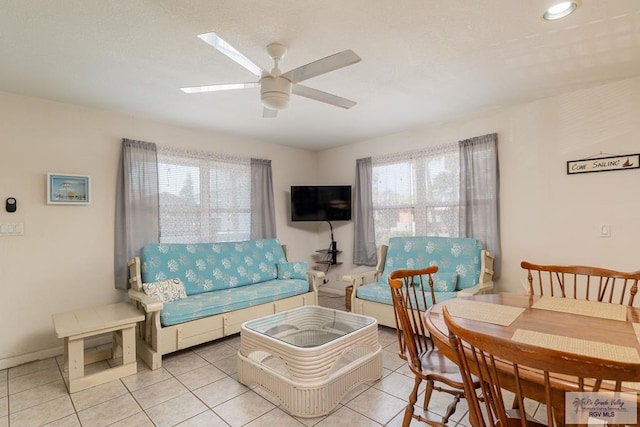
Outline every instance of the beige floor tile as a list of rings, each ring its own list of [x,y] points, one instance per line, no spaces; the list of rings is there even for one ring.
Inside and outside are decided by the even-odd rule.
[[[83,410],[101,403],[110,400],[128,393],[128,391],[119,379],[103,384],[99,385],[71,394],[72,401],[77,411]]]
[[[224,359],[214,362],[213,365],[228,375],[233,375],[237,374],[237,353],[233,355]]]
[[[8,374],[7,370],[0,370],[0,398],[5,397],[8,395]]]
[[[211,410],[208,410],[178,424],[177,423],[177,427],[228,427],[228,424],[225,422],[217,415]]]
[[[229,424],[226,423],[218,416],[211,410],[209,410],[191,418],[176,425],[178,427],[229,427]]]
[[[330,415],[316,425],[316,427],[377,427],[383,425],[345,406]]]
[[[402,411],[386,424],[385,423],[385,427],[402,427],[402,424],[404,416],[404,410],[402,410]],[[425,425],[424,423],[420,423],[419,424],[417,420],[412,420],[410,426],[421,424],[422,426],[426,426]]]
[[[0,417],[4,417],[8,415],[9,408],[8,403],[8,397],[2,397],[4,398],[0,398]]]
[[[194,390],[224,378],[228,375],[217,368],[205,362],[205,366],[177,375],[176,378],[190,390]]]
[[[371,388],[360,395],[345,405],[345,406],[382,424],[389,422],[393,418],[406,406],[406,402],[398,398],[392,396],[374,388]]]
[[[327,418],[328,415],[325,415],[325,416],[309,418],[307,417],[294,417],[298,422],[307,427],[311,427],[315,426],[320,422]],[[338,407],[334,410],[338,411],[337,410],[342,407],[342,405],[338,405]],[[356,426],[351,426],[354,427]]]
[[[30,426],[47,424],[75,413],[69,396],[63,396],[58,398],[24,410],[16,412],[11,411],[9,417],[9,421],[12,427]]]
[[[282,410],[278,408],[275,408],[264,415],[253,421],[245,425],[245,427],[262,427],[266,426],[289,427],[302,427],[305,425]]]
[[[188,393],[188,389],[182,385],[179,381],[172,377],[163,381],[135,391],[132,394],[143,409],[147,409],[186,393]]]
[[[237,355],[237,349],[224,343],[218,343],[194,350],[197,354],[209,362],[214,364],[217,362],[233,356]]]
[[[175,355],[168,355],[163,358],[162,367],[173,375],[178,376],[186,372],[188,372],[201,367],[209,365],[209,363],[196,353],[192,351],[185,351]]]
[[[194,391],[195,395],[211,408],[214,408],[220,404],[228,400],[247,392],[250,389],[233,379],[228,377],[210,384]]]
[[[251,392],[247,392],[215,407],[214,410],[221,418],[233,427],[242,426],[254,420],[275,408],[275,406],[266,400],[256,394]]]
[[[108,426],[111,427],[154,427],[153,422],[149,418],[145,412],[139,412],[135,414]]]
[[[8,427],[9,425],[9,417],[7,416],[1,417],[0,415],[0,427]]]
[[[130,392],[132,392],[149,386],[166,380],[172,378],[171,374],[163,368],[155,370],[146,370],[140,371],[136,374],[122,378],[121,380]]]
[[[11,378],[9,378],[8,385],[8,390],[9,394],[13,394],[17,393],[62,379],[62,377],[57,367],[54,369],[48,369],[40,370]]]
[[[9,402],[12,412],[17,412],[32,407],[63,396],[67,396],[68,394],[66,386],[63,380],[59,378],[59,380],[46,384],[25,390],[25,391],[14,393],[9,396]]]
[[[160,427],[173,426],[180,422],[185,421],[209,409],[197,398],[193,395],[189,393],[174,398],[146,410],[146,412],[154,425]]]
[[[232,335],[225,338],[224,339],[224,343],[234,348],[236,351],[239,350],[241,342],[240,335],[239,333]]]
[[[395,370],[401,366],[406,364],[406,361],[400,358],[398,355],[397,349],[394,348],[392,351],[383,349],[382,353],[383,363],[383,367],[391,370]]]
[[[373,385],[373,387],[384,392],[403,400],[407,399],[414,385],[414,381],[413,379],[395,372],[394,371],[380,381]]]
[[[58,365],[53,357],[48,359],[46,359],[24,364],[16,367],[8,368],[8,377],[9,379],[45,370],[50,370],[59,371]]]
[[[60,419],[44,425],[43,427],[82,427],[79,420],[77,414],[73,414]]]
[[[83,427],[90,426],[95,427],[106,426],[125,419],[141,411],[140,406],[130,394],[127,394],[88,408],[77,413]]]

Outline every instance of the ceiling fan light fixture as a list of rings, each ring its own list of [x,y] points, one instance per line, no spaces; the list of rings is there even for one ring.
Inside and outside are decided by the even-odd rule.
[[[556,4],[548,8],[544,13],[542,17],[546,20],[549,21],[560,19],[565,17],[571,14],[578,8],[579,4],[579,0],[573,1],[564,1]]]
[[[260,80],[261,96],[262,104],[269,109],[278,110],[282,110],[287,108],[290,102],[291,86],[291,82],[283,77],[266,76]]]

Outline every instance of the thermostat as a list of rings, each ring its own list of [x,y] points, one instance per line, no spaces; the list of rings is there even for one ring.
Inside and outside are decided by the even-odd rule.
[[[11,197],[10,197],[6,199],[6,211],[11,213],[16,211],[17,207],[17,203],[15,198]]]

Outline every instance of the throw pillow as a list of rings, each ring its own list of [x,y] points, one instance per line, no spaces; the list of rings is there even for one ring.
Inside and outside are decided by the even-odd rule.
[[[278,279],[300,279],[307,280],[307,262],[286,262],[284,263],[277,263],[277,275]]]
[[[437,272],[433,277],[434,287],[434,291],[441,292],[452,292],[456,290],[458,276],[457,273]]]
[[[146,295],[156,298],[163,302],[170,302],[187,297],[184,285],[179,278],[174,278],[167,280],[149,283],[143,283],[143,290]]]

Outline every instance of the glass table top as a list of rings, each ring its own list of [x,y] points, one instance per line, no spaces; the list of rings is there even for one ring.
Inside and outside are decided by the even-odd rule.
[[[317,347],[359,330],[376,322],[373,318],[366,316],[318,306],[306,306],[249,321],[244,324],[245,328],[268,337],[273,338],[297,347]]]

